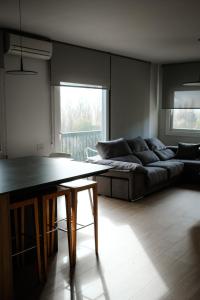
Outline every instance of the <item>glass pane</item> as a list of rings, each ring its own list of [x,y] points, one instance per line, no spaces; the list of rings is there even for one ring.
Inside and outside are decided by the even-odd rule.
[[[175,129],[197,130],[200,130],[200,109],[174,109],[172,113],[172,128]]]
[[[71,154],[74,159],[79,160],[86,160],[86,148],[89,147],[95,149],[96,142],[105,138],[105,130],[106,132],[105,119],[106,121],[105,115],[106,111],[105,110],[106,91],[102,89],[82,87],[61,86],[60,89],[60,99],[61,121],[61,135],[62,151]]]

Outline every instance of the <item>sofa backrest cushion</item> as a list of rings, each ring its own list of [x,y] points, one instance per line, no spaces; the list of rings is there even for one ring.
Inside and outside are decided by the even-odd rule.
[[[195,159],[199,158],[199,152],[200,144],[195,144],[183,143],[179,143],[178,145],[178,149],[175,157],[181,159]]]
[[[146,139],[146,141],[148,145],[151,150],[155,150],[155,149],[157,150],[166,149],[166,146],[158,139],[154,137],[152,138],[150,138]]]
[[[132,152],[126,140],[122,138],[120,138],[120,139],[108,141],[98,142],[96,146],[96,148],[100,155],[103,159],[107,159],[121,156],[125,156],[131,154],[132,154]]]
[[[167,148],[159,139],[155,138],[148,138],[150,139],[146,139],[146,141],[150,149],[154,151],[154,153],[158,156],[160,160],[168,160],[175,157],[175,153],[171,149],[167,149]]]
[[[138,136],[138,137],[131,139],[127,140],[128,143],[134,155],[135,155],[139,158],[143,165],[147,165],[148,163],[152,163],[158,161],[159,159],[155,153],[151,150],[149,149],[148,145],[144,139],[142,137]]]
[[[147,164],[159,161],[159,157],[151,150],[146,150],[144,151],[143,151],[135,153],[137,156],[141,161],[143,165],[147,165]]]
[[[142,165],[142,163],[140,159],[136,156],[132,154],[127,155],[118,157],[114,157],[113,160],[116,161],[128,162],[135,163]]]
[[[129,139],[127,140],[128,144],[133,152],[134,153],[143,151],[148,150],[149,150],[149,148],[146,142],[142,137],[138,136],[138,137],[131,139]]]
[[[175,157],[175,153],[170,149],[169,149],[165,148],[167,149],[154,150],[155,154],[159,157],[159,159],[164,161],[167,160],[171,159]]]

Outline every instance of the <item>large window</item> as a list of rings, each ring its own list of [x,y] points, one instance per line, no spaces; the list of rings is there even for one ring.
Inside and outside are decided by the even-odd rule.
[[[195,133],[196,131],[196,133],[200,132],[200,111],[199,107],[200,99],[200,92],[199,90],[197,91],[175,91],[174,94],[174,109],[171,109],[169,116],[169,121],[168,128],[171,132],[172,134],[178,132],[176,131],[181,132],[186,134],[191,131]],[[182,108],[175,108],[177,107],[184,107]]]
[[[86,156],[86,151],[88,147],[94,149],[97,142],[100,140],[106,139],[107,135],[107,95],[107,90],[100,88],[83,86],[75,86],[63,85],[59,87],[59,138],[59,144],[57,148],[62,151],[71,154],[72,157],[77,160],[85,160]]]

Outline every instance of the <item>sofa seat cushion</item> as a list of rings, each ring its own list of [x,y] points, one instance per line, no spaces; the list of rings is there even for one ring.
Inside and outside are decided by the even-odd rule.
[[[123,156],[115,157],[112,159],[116,161],[129,162],[136,163],[142,165],[142,163],[140,159],[136,156],[132,154],[127,155]]]
[[[166,169],[158,167],[144,167],[147,172],[147,183],[149,187],[153,187],[157,185],[161,184],[168,181],[168,171]]]
[[[96,148],[98,152],[103,159],[110,159],[116,157],[128,155],[133,153],[132,152],[126,140],[122,138],[120,138],[120,139],[102,142],[98,142],[96,146]]]
[[[150,139],[146,139],[146,141],[150,149],[154,151],[157,156],[158,156],[160,160],[167,160],[173,158],[174,158],[175,154],[172,150],[167,148],[159,139],[155,138],[148,138]]]
[[[184,163],[180,161],[171,159],[173,160],[167,161],[159,161],[154,163],[148,164],[148,167],[158,167],[166,169],[168,172],[169,179],[170,179],[179,175],[183,172],[184,167]]]
[[[147,165],[147,164],[159,161],[159,158],[158,157],[153,151],[149,150],[144,150],[146,151],[136,152],[135,151],[135,155],[139,158],[143,165]]]

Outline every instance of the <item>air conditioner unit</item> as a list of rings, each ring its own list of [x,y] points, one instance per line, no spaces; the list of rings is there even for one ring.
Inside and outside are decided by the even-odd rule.
[[[21,54],[25,57],[29,57],[34,58],[48,60],[51,58],[52,54],[52,43],[48,41],[32,38],[31,38],[24,36],[19,37],[21,36],[15,34],[9,33],[7,33],[5,37],[5,52],[9,54],[17,55],[21,55]]]

